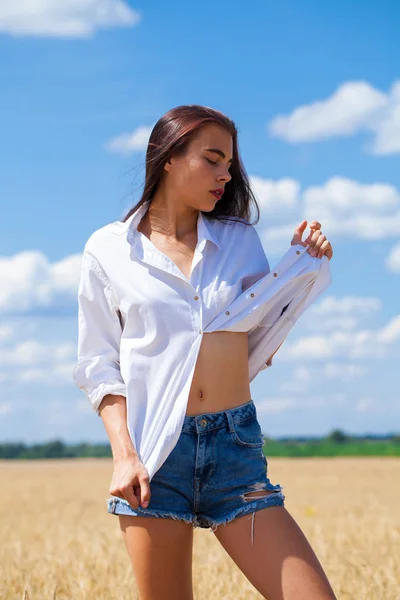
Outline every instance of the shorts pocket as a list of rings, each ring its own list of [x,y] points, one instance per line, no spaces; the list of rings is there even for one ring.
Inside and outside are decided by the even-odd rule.
[[[251,448],[262,448],[264,442],[261,428],[256,415],[244,421],[233,423],[234,430],[231,433],[232,438],[239,446]]]

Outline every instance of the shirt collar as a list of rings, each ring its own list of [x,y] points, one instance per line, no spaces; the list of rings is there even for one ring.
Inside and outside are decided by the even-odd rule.
[[[199,246],[204,241],[208,240],[215,244],[219,248],[221,248],[221,243],[217,234],[211,223],[210,223],[200,210],[198,214],[197,228],[198,242]],[[129,243],[133,245],[137,239],[137,228],[142,218],[146,212],[152,199],[149,199],[139,206],[127,221],[127,233],[126,238]]]

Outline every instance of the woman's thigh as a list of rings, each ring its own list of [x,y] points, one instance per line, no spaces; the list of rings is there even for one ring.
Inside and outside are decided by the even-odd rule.
[[[188,523],[169,518],[132,516],[130,515],[118,515],[122,534],[132,565],[140,597],[140,600],[189,600],[193,599],[192,579],[193,525]]]
[[[323,568],[300,527],[284,506],[271,506],[257,511],[254,515],[254,538],[251,544],[249,532],[249,515],[241,516],[216,529],[215,536],[243,573],[259,592],[269,600],[337,600],[329,583]]]

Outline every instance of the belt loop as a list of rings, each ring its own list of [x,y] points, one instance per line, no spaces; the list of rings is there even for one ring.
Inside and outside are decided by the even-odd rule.
[[[230,411],[226,411],[225,414],[227,418],[228,421],[229,431],[231,433],[235,431],[234,426],[233,419],[232,415]]]

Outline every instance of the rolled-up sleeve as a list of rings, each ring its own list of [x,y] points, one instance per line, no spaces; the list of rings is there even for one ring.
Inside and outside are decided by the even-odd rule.
[[[94,411],[100,417],[99,406],[104,396],[108,394],[114,394],[126,396],[126,387],[120,372],[120,342],[122,330],[118,307],[114,297],[111,285],[107,276],[95,257],[85,249],[82,256],[81,273],[78,294],[78,361],[73,370],[73,379],[75,383],[86,395]]]

